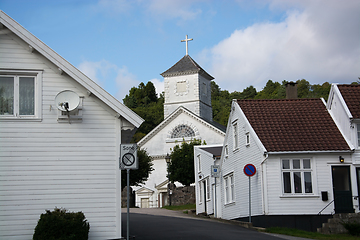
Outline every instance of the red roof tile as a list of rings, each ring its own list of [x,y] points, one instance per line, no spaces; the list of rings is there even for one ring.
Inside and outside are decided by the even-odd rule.
[[[345,101],[354,119],[359,119],[360,117],[360,85],[347,85],[343,84],[345,85],[338,85],[339,91],[340,89],[341,94]]]
[[[319,99],[284,99],[282,100],[238,100],[238,103],[245,115],[268,152],[307,151],[320,151],[343,150],[351,150],[342,136],[328,112],[323,102]]]

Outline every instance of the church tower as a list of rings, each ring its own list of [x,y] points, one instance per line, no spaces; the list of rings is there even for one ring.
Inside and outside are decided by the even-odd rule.
[[[164,109],[164,119],[179,107],[182,106],[204,119],[212,121],[211,91],[211,80],[215,79],[199,66],[188,54],[186,45],[186,55],[170,68],[161,74],[164,78],[164,90],[165,94]],[[193,39],[188,39],[186,36],[186,42]]]

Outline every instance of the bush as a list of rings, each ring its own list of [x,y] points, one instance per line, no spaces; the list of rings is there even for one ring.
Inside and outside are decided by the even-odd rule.
[[[78,212],[76,213],[72,212],[68,212],[64,209],[55,208],[52,212],[46,209],[46,213],[41,215],[37,225],[33,236],[33,240],[87,240],[90,226],[82,212]]]
[[[343,222],[342,224],[349,233],[350,235],[359,236],[360,234],[360,224],[356,222]]]

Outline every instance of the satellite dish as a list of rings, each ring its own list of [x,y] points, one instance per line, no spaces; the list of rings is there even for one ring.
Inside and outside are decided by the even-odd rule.
[[[69,90],[65,90],[58,93],[55,98],[55,103],[57,107],[60,111],[64,111],[68,112],[73,110],[77,108],[78,107],[80,102],[79,100],[79,96],[73,91]]]

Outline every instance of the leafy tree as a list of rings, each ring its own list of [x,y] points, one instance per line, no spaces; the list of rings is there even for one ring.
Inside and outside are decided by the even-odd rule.
[[[140,83],[138,87],[133,87],[129,90],[129,94],[125,96],[123,100],[124,104],[136,113],[146,121],[142,124],[139,128],[133,137],[132,142],[137,142],[148,133],[158,125],[162,121],[164,116],[163,109],[164,97],[162,93],[158,99],[153,83],[149,81],[146,85],[144,83]]]
[[[273,82],[272,80],[268,80],[268,81],[262,91],[258,92],[258,93],[255,98],[258,99],[278,99],[285,98],[285,86],[284,86],[277,82]]]
[[[140,184],[144,184],[148,178],[150,174],[154,169],[153,168],[152,158],[150,157],[145,149],[138,149],[137,154],[138,161],[139,165],[137,170],[132,170],[131,169],[129,183],[130,181],[130,186],[139,186]],[[126,170],[122,170],[121,181],[122,187],[123,189],[126,185],[127,187],[127,174]]]
[[[168,167],[169,176],[168,176],[171,182],[179,181],[181,183],[186,186],[189,186],[190,184],[195,182],[194,173],[194,145],[201,145],[201,140],[194,139],[188,143],[184,141],[180,146],[176,145],[171,153],[170,158],[171,156],[171,161]]]

